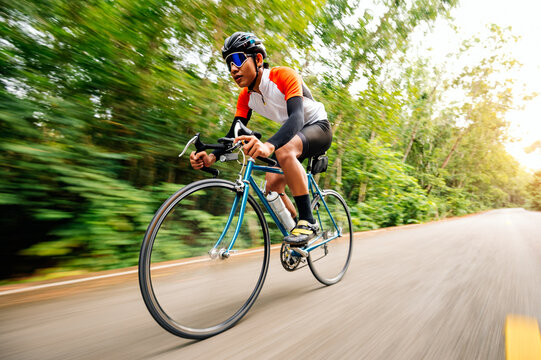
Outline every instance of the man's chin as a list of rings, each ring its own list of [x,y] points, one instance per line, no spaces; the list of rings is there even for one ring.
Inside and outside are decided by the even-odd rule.
[[[236,80],[237,85],[242,88],[247,87],[250,85],[250,82],[246,80],[243,77],[238,83]]]

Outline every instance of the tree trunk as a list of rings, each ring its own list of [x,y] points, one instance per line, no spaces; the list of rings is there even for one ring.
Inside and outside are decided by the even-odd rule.
[[[363,182],[360,184],[358,200],[357,199],[357,203],[364,202],[366,197],[366,192],[368,181],[368,180],[364,182]]]
[[[453,146],[442,164],[439,170],[443,170],[448,164],[453,154],[457,148],[461,140],[469,130],[471,128],[468,128],[459,135]],[[432,188],[432,184],[429,184],[427,188],[427,195],[430,194]]]
[[[337,190],[340,189],[341,189],[342,183],[342,158],[343,150],[341,149],[339,149],[338,154],[338,156],[336,160],[336,172]]]
[[[418,131],[419,125],[420,122],[418,120],[414,128],[404,155],[402,162],[405,163],[410,151],[411,151],[412,145],[415,139],[417,131]]]
[[[171,166],[168,168],[168,172],[167,181],[169,183],[174,183],[175,175],[175,168]]]
[[[336,133],[343,119],[344,115],[342,112],[341,113],[340,112],[336,118],[336,119],[332,128],[333,136],[336,136]]]
[[[324,187],[324,189],[329,189],[330,187],[331,176],[330,171],[325,178]],[[334,168],[334,165],[333,166]]]
[[[460,134],[454,144],[443,163],[440,168],[440,169],[444,169],[448,164],[452,156],[459,144],[461,140],[464,136],[466,134],[467,130]]]
[[[366,181],[362,181],[360,184],[359,189],[359,193],[357,203],[363,202],[365,201],[367,188],[368,183],[369,179],[367,177]],[[375,130],[372,130],[370,137],[370,142],[371,142],[375,139],[376,135],[376,134]],[[367,161],[364,161],[362,171],[366,171],[367,165]]]
[[[336,167],[337,179],[338,183],[338,174],[340,174],[340,178],[339,185],[341,185],[341,157],[343,153],[341,143],[341,139],[337,137],[337,131],[341,124],[344,117],[344,115],[341,111],[336,118],[332,127],[333,139],[339,144],[338,149],[338,155],[332,166],[333,171]],[[328,173],[325,179],[324,188],[330,188],[331,174],[332,173],[331,169],[328,169]]]
[[[405,163],[410,152],[417,133],[420,126],[421,121],[418,119],[412,132],[412,134],[408,145],[403,158],[402,162]],[[439,81],[439,77],[438,80],[428,96],[428,98],[423,101],[423,106],[425,106],[427,102],[431,102],[437,89]]]

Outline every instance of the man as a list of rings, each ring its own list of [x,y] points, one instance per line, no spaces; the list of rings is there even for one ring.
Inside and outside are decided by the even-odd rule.
[[[267,157],[274,154],[284,174],[266,173],[266,192],[274,191],[280,194],[292,217],[296,217],[295,207],[285,193],[285,184],[289,186],[297,206],[299,219],[295,227],[283,241],[294,246],[303,246],[317,234],[318,227],[310,208],[310,199],[308,193],[308,183],[305,171],[301,163],[304,159],[323,154],[330,147],[332,140],[332,130],[323,104],[315,101],[299,75],[293,69],[286,67],[275,67],[270,70],[265,62],[266,52],[263,42],[251,33],[237,32],[225,40],[222,55],[234,80],[242,90],[239,95],[234,121],[238,119],[246,125],[254,111],[267,118],[283,125],[267,142],[262,142],[254,136],[238,136],[234,142],[245,141],[244,152],[251,157]],[[216,151],[209,155],[205,152],[192,153],[189,158],[193,169],[212,166],[220,152]],[[227,137],[233,137],[233,129],[229,130]]]

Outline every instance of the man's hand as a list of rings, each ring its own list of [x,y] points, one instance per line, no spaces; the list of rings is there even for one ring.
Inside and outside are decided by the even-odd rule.
[[[216,160],[216,159],[215,155],[211,153],[209,156],[205,151],[204,151],[197,153],[194,150],[190,155],[190,163],[193,168],[197,170],[202,168],[205,167],[210,167]]]
[[[270,156],[275,150],[275,146],[267,142],[263,143],[254,136],[252,135],[248,136],[246,135],[235,137],[234,142],[236,143],[240,141],[244,141],[245,143],[243,150],[245,154],[253,158],[262,157],[266,158]]]

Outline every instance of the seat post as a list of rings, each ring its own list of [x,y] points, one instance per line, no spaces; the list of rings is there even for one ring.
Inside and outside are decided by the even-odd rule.
[[[312,165],[314,160],[314,157],[310,157],[309,160],[307,168],[307,173],[310,173],[312,169]]]

